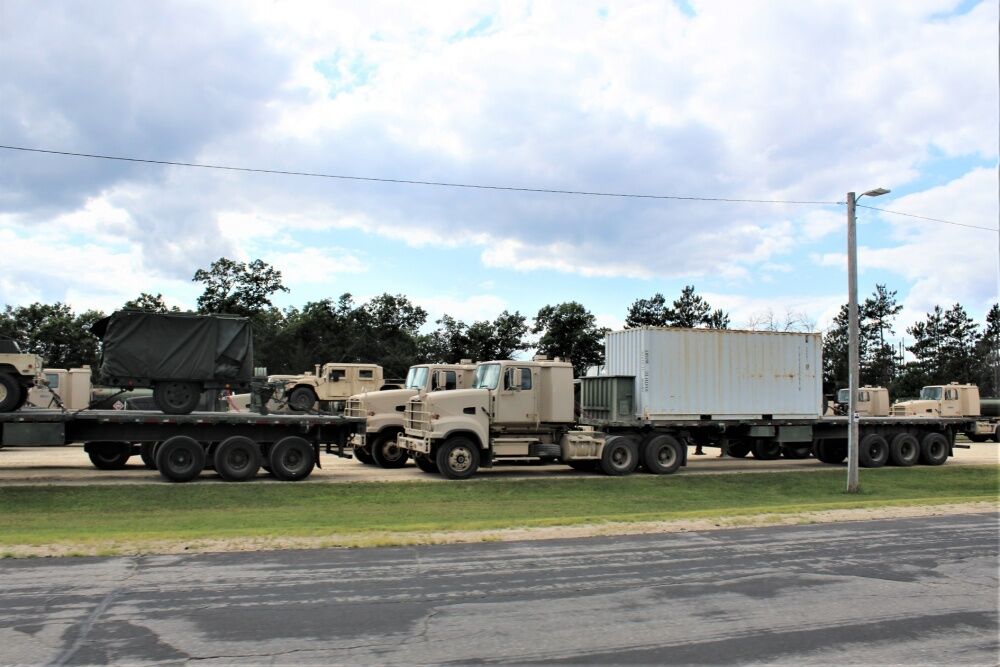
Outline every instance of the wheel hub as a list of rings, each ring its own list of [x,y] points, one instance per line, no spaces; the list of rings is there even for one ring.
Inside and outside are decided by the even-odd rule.
[[[460,472],[468,469],[471,463],[471,452],[463,448],[456,448],[449,454],[449,463],[453,469]]]

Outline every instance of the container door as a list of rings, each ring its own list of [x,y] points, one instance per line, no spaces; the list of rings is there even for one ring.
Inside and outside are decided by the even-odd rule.
[[[506,367],[500,381],[495,404],[495,422],[501,425],[510,424],[537,424],[537,391],[532,380],[532,372],[530,368]]]

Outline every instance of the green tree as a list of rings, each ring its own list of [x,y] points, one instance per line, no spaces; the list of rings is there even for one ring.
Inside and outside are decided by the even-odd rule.
[[[609,329],[596,326],[596,318],[580,304],[576,302],[566,302],[554,306],[550,305],[541,308],[536,316],[532,332],[541,335],[536,346],[540,353],[553,357],[559,357],[572,362],[577,376],[582,376],[589,366],[601,364],[604,360],[603,340]]]
[[[708,328],[727,329],[730,324],[730,316],[720,309],[713,310],[706,300],[695,293],[695,286],[685,286],[678,299],[673,302],[671,307],[666,306],[666,298],[658,292],[648,299],[639,299],[630,304],[626,317],[625,328],[633,328],[643,326],[691,328],[704,326]]]
[[[896,374],[898,362],[897,352],[889,340],[895,333],[892,323],[902,310],[902,305],[897,303],[896,292],[888,290],[885,285],[877,284],[873,295],[865,300],[860,309],[864,324],[862,334],[865,339],[865,354],[863,361],[862,379],[865,384],[888,387]]]
[[[275,293],[290,291],[283,285],[281,272],[259,259],[248,263],[234,261],[227,258],[220,258],[211,264],[209,269],[199,269],[194,273],[193,282],[201,282],[204,286],[204,292],[197,300],[199,311],[205,313],[225,313],[249,317],[266,310],[273,305],[270,299]]]
[[[983,334],[977,345],[976,353],[977,365],[979,369],[978,382],[982,396],[1000,397],[1000,304],[995,303],[988,312]]]
[[[673,313],[666,303],[665,297],[661,293],[657,293],[648,299],[638,299],[629,306],[625,321],[625,328],[636,328],[644,326],[659,327],[667,327],[673,319]]]
[[[954,304],[952,308],[945,312],[943,321],[944,333],[941,349],[942,360],[939,372],[942,383],[949,382],[972,383],[979,379],[976,352],[980,337],[978,331],[979,325],[975,323],[960,304]]]
[[[180,309],[176,306],[168,308],[161,293],[153,294],[142,292],[137,298],[127,301],[122,307],[122,309],[143,311],[159,313],[180,312]]]
[[[528,331],[526,317],[517,312],[511,313],[505,310],[494,321],[484,320],[468,325],[448,315],[444,315],[436,321],[437,327],[434,332],[423,337],[421,344],[422,356],[426,361],[433,363],[456,363],[463,359],[482,361],[512,358],[515,353],[527,349],[524,338]]]
[[[23,351],[37,354],[43,357],[47,368],[68,368],[90,365],[96,368],[99,363],[99,340],[90,333],[90,327],[105,314],[91,309],[77,316],[68,305],[58,302],[52,305],[37,303],[19,307],[6,306],[0,318],[0,334],[16,340]]]

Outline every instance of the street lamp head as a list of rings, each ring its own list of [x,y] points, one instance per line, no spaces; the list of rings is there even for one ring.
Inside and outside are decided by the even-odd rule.
[[[891,192],[889,189],[883,188],[880,187],[863,193],[862,196],[869,196],[873,197],[887,194]]]

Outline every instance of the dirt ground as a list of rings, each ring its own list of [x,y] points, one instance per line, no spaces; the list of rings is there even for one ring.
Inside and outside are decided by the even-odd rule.
[[[145,469],[138,456],[133,457],[125,469],[116,471],[102,471],[93,467],[81,446],[61,447],[9,447],[0,449],[0,486],[50,484],[121,484],[166,483],[156,471]],[[321,459],[322,468],[316,469],[306,483],[334,483],[384,481],[442,481],[441,476],[423,473],[411,463],[401,469],[389,470],[324,453]],[[695,456],[693,447],[689,452],[689,464],[682,474],[706,474],[736,472],[813,471],[833,468],[814,459],[763,461],[753,459],[719,458],[717,449],[706,449],[704,456]],[[514,462],[489,469],[481,469],[478,479],[527,479],[543,477],[548,479],[601,477],[593,474],[577,472],[562,464],[541,465],[527,462]],[[960,444],[969,445],[971,449],[958,449],[945,465],[965,465],[1000,464],[1000,443],[969,443],[963,439]],[[221,479],[211,470],[206,470],[198,480],[202,483],[221,483]],[[262,470],[256,483],[277,483]]]

